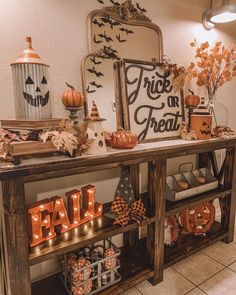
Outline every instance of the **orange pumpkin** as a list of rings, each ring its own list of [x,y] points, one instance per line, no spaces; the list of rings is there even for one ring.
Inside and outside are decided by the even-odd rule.
[[[111,144],[113,148],[120,149],[131,149],[138,144],[138,139],[137,135],[136,135],[130,131],[126,131],[122,128],[121,128],[117,131],[112,133],[111,138]]]
[[[189,91],[191,94],[187,96],[186,95],[185,101],[185,105],[188,107],[197,107],[199,105],[200,101],[200,97],[196,95],[195,95],[193,91],[189,89]]]
[[[62,100],[63,104],[67,107],[81,107],[84,103],[84,95],[81,93],[75,90],[75,88],[67,83],[66,84],[70,89],[64,92],[62,96]]]

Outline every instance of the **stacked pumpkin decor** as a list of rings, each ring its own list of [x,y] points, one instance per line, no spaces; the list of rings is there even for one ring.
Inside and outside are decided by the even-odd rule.
[[[185,106],[188,108],[195,108],[199,105],[200,101],[200,97],[198,95],[194,95],[196,94],[190,89],[187,90],[191,93],[185,97]]]
[[[74,123],[78,123],[77,122],[78,117],[77,112],[80,110],[84,103],[85,99],[83,94],[75,89],[74,87],[66,82],[66,85],[70,88],[64,92],[62,96],[62,102],[65,107],[65,109],[69,111],[70,113],[69,117]]]
[[[187,126],[184,122],[180,128],[180,132],[182,139],[187,140],[206,140],[211,138],[212,120],[212,116],[209,111],[207,105],[206,107],[204,98],[201,98],[197,95],[190,89],[189,90],[190,94],[185,97],[185,105],[188,110],[188,124]]]

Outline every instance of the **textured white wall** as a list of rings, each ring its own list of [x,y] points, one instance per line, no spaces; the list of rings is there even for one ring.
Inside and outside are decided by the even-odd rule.
[[[61,103],[61,95],[65,87],[65,81],[71,82],[76,88],[81,89],[80,61],[88,53],[87,40],[87,26],[86,19],[91,10],[97,9],[102,6],[95,0],[0,0],[0,7],[0,96],[0,118],[14,118],[14,102],[10,63],[14,61],[25,47],[24,38],[29,34],[33,39],[33,46],[45,61],[51,65],[51,76],[53,104],[53,117],[65,117],[66,113]],[[214,30],[207,32],[201,27],[201,15],[208,5],[208,0],[139,0],[140,5],[148,9],[148,15],[162,30],[164,38],[164,53],[174,61],[186,65],[193,59],[193,51],[189,44],[193,39],[213,41],[219,40],[236,42],[235,23],[219,26]],[[118,179],[119,170],[91,173],[87,175],[69,177],[32,184],[26,186],[27,201],[31,202],[38,198],[43,198],[47,195],[51,196],[57,193],[63,194],[69,187],[79,187],[84,184],[93,183],[97,185],[98,199],[102,201],[112,199]],[[219,100],[229,108],[230,114],[230,125],[236,129],[236,118],[234,114],[236,103],[235,95],[236,89],[236,80],[223,87],[217,95]],[[51,262],[32,267],[32,279],[36,279],[56,270],[56,264]],[[174,160],[169,167],[169,172],[175,172],[178,160]],[[147,179],[142,177],[143,186],[146,187]],[[110,5],[110,0],[104,0],[105,5]],[[236,0],[230,2],[236,3]]]

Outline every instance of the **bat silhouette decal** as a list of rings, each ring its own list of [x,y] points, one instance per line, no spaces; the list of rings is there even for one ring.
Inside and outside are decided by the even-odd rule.
[[[112,30],[114,26],[121,26],[121,23],[117,21],[108,20],[110,21],[108,22],[110,25],[110,26]]]
[[[99,44],[103,42],[102,40],[98,40],[96,39],[96,35],[94,35],[93,39],[94,43]]]
[[[125,32],[127,33],[125,34],[130,34],[135,33],[133,31],[122,27],[121,29],[120,27],[120,31]]]
[[[103,88],[103,86],[99,84],[98,84],[94,81],[89,83],[91,84],[91,85],[96,87],[97,88]]]
[[[95,57],[96,56],[94,56],[90,58],[90,60],[94,65],[98,65],[102,63],[101,61],[97,61]]]
[[[116,39],[121,43],[128,41],[125,39],[121,39],[121,37],[119,33],[117,36],[116,34]]]
[[[110,0],[110,2],[114,5],[120,6],[121,4],[120,3],[115,1],[116,0]]]
[[[97,91],[95,90],[90,90],[89,85],[86,89],[87,94],[88,93],[93,93]]]
[[[87,69],[87,71],[91,73],[96,75],[96,77],[101,78],[99,77],[103,76],[105,75],[101,72],[97,72],[95,68],[96,67],[92,67],[92,69]]]
[[[136,6],[139,11],[143,13],[146,13],[147,11],[147,10],[143,8],[138,4],[140,3],[136,3]]]
[[[102,17],[101,20],[103,23],[111,25],[110,26],[112,30],[114,26],[121,26],[121,23],[117,21],[112,21],[109,16],[105,16],[107,17]]]
[[[97,25],[100,29],[102,26],[105,26],[104,23],[100,22],[96,19],[94,19],[93,22],[93,24]]]
[[[110,45],[109,47],[105,46],[104,45],[103,50],[104,54],[111,58],[118,58],[118,54],[117,50],[113,49]]]
[[[112,42],[113,42],[113,40],[110,36],[106,35],[106,32],[103,33],[105,34],[98,34],[99,37],[104,39],[105,41],[109,43]]]

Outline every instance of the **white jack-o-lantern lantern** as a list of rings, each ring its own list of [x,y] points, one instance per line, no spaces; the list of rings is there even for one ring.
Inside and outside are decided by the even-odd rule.
[[[27,48],[23,52],[19,58],[12,64],[13,81],[14,87],[15,101],[16,119],[47,119],[51,118],[51,106],[49,84],[49,66],[43,63],[41,59],[35,51],[33,50],[30,37],[26,37],[27,44]]]
[[[107,147],[106,147],[104,134],[101,122],[105,119],[101,119],[98,112],[96,104],[93,101],[93,104],[90,116],[84,120],[88,121],[87,132],[87,137],[92,140],[88,151],[87,152],[88,154],[92,154],[94,155],[99,154],[103,154],[107,152]]]

